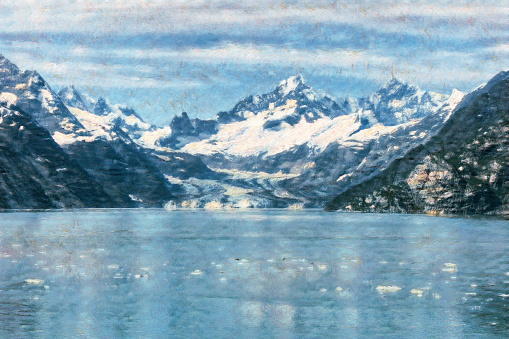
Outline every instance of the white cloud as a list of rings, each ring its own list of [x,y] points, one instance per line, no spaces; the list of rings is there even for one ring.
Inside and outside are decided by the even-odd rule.
[[[378,64],[386,64],[392,62],[389,58],[372,54],[366,51],[361,51],[341,49],[326,50],[322,49],[316,49],[310,50],[304,49],[286,48],[282,46],[263,45],[226,43],[219,46],[208,48],[192,48],[184,50],[164,49],[155,48],[153,49],[115,49],[107,51],[110,56],[122,57],[130,59],[161,59],[212,64],[232,63],[239,64],[261,64],[284,65],[327,66],[340,66],[349,67],[360,63],[377,65]]]
[[[455,34],[470,35],[483,34],[499,36],[506,36],[509,19],[509,8],[495,1],[470,2],[426,1],[401,2],[397,1],[359,1],[353,2],[307,1],[277,2],[265,0],[229,1],[166,1],[120,0],[99,2],[69,1],[64,5],[62,1],[50,0],[40,0],[10,1],[3,2],[0,12],[11,12],[1,18],[0,31],[82,32],[104,34],[113,32],[117,34],[132,33],[169,33],[195,31],[231,32],[232,28],[241,31],[261,30],[278,27],[282,29],[303,23],[360,25],[381,32],[400,32],[404,31],[422,35],[431,34],[423,30],[435,28],[438,20],[445,20],[449,29],[456,29]],[[436,30],[433,34],[441,33]]]

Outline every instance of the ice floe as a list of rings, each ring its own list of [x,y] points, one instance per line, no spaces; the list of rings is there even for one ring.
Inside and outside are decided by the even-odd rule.
[[[389,293],[393,293],[397,292],[401,290],[401,287],[394,285],[378,285],[376,288],[377,291],[382,294]]]

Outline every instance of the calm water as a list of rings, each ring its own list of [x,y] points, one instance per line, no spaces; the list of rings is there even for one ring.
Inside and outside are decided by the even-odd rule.
[[[76,337],[109,338],[158,338],[171,337],[194,338],[256,338],[271,337],[294,338],[338,337],[345,338],[504,338],[509,336],[509,222],[504,220],[447,218],[425,216],[327,213],[318,211],[240,211],[227,212],[143,210],[18,213],[0,214],[0,338],[72,338]]]

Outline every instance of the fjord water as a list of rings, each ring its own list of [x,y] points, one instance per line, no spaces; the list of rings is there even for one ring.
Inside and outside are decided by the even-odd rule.
[[[329,337],[356,338],[382,337],[401,338],[484,338],[507,337],[509,330],[509,221],[488,218],[444,218],[416,215],[347,214],[316,211],[253,210],[240,211],[85,210],[61,212],[21,212],[0,214],[0,338],[49,338],[89,337],[94,338],[156,338],[171,337],[194,338]]]

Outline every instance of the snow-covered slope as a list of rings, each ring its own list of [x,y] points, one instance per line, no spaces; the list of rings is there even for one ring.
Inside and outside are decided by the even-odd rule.
[[[148,193],[151,197],[151,201],[157,199],[156,193],[152,194],[156,188],[162,184],[172,190],[172,197],[164,194],[158,198],[160,203],[166,203],[170,198],[174,200],[185,200],[187,195],[194,193],[194,189],[187,193],[185,187],[190,187],[182,184],[182,180],[212,180],[225,176],[216,173],[209,168],[196,156],[154,145],[154,140],[164,136],[166,129],[157,129],[147,123],[132,109],[126,106],[109,103],[107,100],[100,98],[96,100],[89,95],[80,93],[77,89],[68,87],[60,92],[63,101],[67,103],[71,112],[81,123],[89,134],[88,138],[75,135],[57,136],[56,140],[63,144],[73,144],[81,141],[90,143],[101,140],[110,144],[117,152],[127,165],[126,170],[131,169],[148,177],[137,183],[132,183],[131,187],[143,187],[144,192],[139,191],[129,194],[134,199],[146,203]],[[88,103],[82,102],[81,97],[88,98]],[[76,107],[91,107],[85,110]]]
[[[87,94],[81,93],[73,86],[67,86],[60,90],[58,94],[65,105],[69,108],[75,108],[81,110],[71,112],[75,115],[84,114],[79,112],[86,112],[95,116],[84,117],[79,121],[96,120],[98,124],[107,125],[115,125],[119,127],[132,138],[136,139],[140,138],[143,133],[155,130],[155,127],[147,123],[130,107],[122,105],[113,105],[103,98],[96,100]]]
[[[305,144],[314,153],[321,152],[330,144],[347,138],[359,130],[369,128],[378,124],[385,126],[395,126],[428,116],[439,109],[447,99],[445,95],[430,93],[396,79],[390,81],[377,92],[364,99],[347,98],[339,105],[329,96],[315,91],[304,83],[303,77],[299,75],[288,79],[280,83],[275,90],[267,94],[256,96],[251,96],[240,102],[228,113],[220,112],[215,119],[217,132],[193,140],[189,138],[194,127],[186,115],[177,119],[180,124],[172,124],[170,136],[175,140],[183,139],[168,146],[181,146],[181,151],[209,156],[217,154],[222,154],[229,157],[271,156],[285,152]]]
[[[232,156],[239,156],[244,157],[263,154],[269,156],[284,152],[303,144],[307,144],[318,151],[322,150],[331,142],[351,134],[360,128],[360,122],[354,114],[340,116],[333,119],[323,116],[310,122],[303,117],[296,123],[292,125],[286,122],[280,123],[278,129],[265,127],[279,121],[295,115],[298,105],[296,100],[288,99],[285,104],[272,109],[253,114],[245,120],[221,125],[218,133],[205,140],[188,144],[181,149],[192,154],[211,155],[217,153],[223,153]]]
[[[31,116],[40,127],[44,128],[66,153],[73,160],[93,178],[112,198],[114,206],[124,207],[147,206],[162,206],[164,199],[168,200],[173,197],[163,176],[152,163],[144,152],[134,143],[126,132],[117,123],[111,124],[106,123],[100,119],[113,119],[113,117],[91,115],[86,111],[79,108],[67,107],[59,96],[54,92],[43,78],[36,71],[21,71],[1,55],[0,66],[2,70],[0,76],[0,92],[3,98],[15,102],[17,107]],[[64,99],[73,102],[74,106],[87,107],[74,93],[66,93]],[[129,122],[130,117],[136,121],[136,116],[125,111],[118,114],[125,121]],[[138,128],[141,124],[137,122],[131,124]]]
[[[146,133],[153,137],[151,147],[166,146],[201,157],[206,164],[218,171],[242,171],[252,174],[250,179],[243,178],[241,182],[252,189],[252,197],[268,189],[258,173],[291,174],[291,177],[280,180],[270,190],[283,192],[282,196],[316,206],[322,205],[330,196],[381,171],[396,158],[402,156],[410,149],[426,141],[438,131],[450,114],[461,94],[455,92],[450,96],[425,91],[397,79],[391,79],[378,91],[365,98],[357,99],[348,97],[338,103],[328,95],[314,90],[306,84],[301,76],[295,76],[283,81],[270,93],[249,97],[241,101],[230,112],[221,112],[212,120],[208,120],[209,125],[214,127],[200,133],[196,129],[196,120],[190,120],[186,114],[175,118],[169,127]],[[164,137],[156,139],[158,133]]]
[[[379,173],[396,159],[403,156],[412,149],[426,142],[437,133],[448,119],[463,95],[460,91],[455,91],[438,111],[421,119],[415,119],[398,125],[388,126],[379,123],[371,127],[360,130],[347,138],[331,143],[324,151],[309,159],[308,167],[296,178],[287,181],[282,185],[296,196],[301,196],[311,203],[317,206],[322,206],[323,202],[330,194],[342,192],[355,185],[366,180]]]

